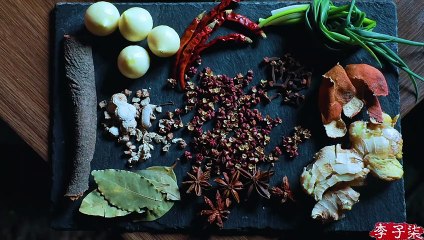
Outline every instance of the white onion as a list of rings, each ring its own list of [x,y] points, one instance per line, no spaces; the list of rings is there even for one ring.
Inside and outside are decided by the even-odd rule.
[[[144,40],[152,29],[153,25],[153,21],[151,16],[149,12],[143,8],[138,7],[134,7],[125,11],[120,18],[119,23],[119,29],[124,38],[130,41],[134,42]]]
[[[163,57],[169,57],[175,54],[178,50],[180,46],[180,39],[178,33],[172,28],[163,24],[152,29],[147,38],[149,48],[156,56]]]
[[[85,16],[84,20],[86,28],[93,34],[99,36],[105,36],[110,34],[115,31],[118,26],[120,15],[118,9],[112,4],[108,2],[101,1],[93,4],[86,10]]]
[[[122,50],[118,57],[118,67],[121,73],[125,76],[129,78],[134,79],[141,77],[147,72],[150,66],[150,58],[147,51],[142,47],[134,45],[126,47]]]

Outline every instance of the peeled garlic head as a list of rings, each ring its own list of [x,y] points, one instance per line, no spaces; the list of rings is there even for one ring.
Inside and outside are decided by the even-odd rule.
[[[175,54],[178,50],[180,46],[180,38],[177,32],[172,28],[163,24],[152,29],[147,38],[149,48],[156,56],[161,57],[169,57]]]
[[[127,47],[122,50],[118,57],[118,67],[121,73],[128,78],[134,79],[142,77],[148,70],[150,66],[150,58],[147,51],[142,47],[133,45]]]
[[[119,20],[119,29],[124,38],[130,41],[134,42],[144,40],[152,29],[153,25],[153,20],[150,14],[146,9],[138,7],[133,7],[123,12]]]
[[[84,18],[86,28],[93,34],[99,36],[105,36],[110,34],[115,31],[118,26],[119,18],[120,18],[120,14],[117,8],[112,4],[108,2],[101,1],[93,4],[87,9],[85,15],[85,20]]]

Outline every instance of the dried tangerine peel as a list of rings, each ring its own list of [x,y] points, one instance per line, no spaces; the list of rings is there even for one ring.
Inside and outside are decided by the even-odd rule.
[[[345,70],[352,83],[355,87],[357,92],[357,97],[365,102],[369,116],[370,116],[370,121],[374,123],[379,123],[383,122],[383,113],[377,96],[388,96],[388,88],[386,80],[383,74],[377,69],[367,64],[351,64],[346,66]]]
[[[342,111],[350,117],[356,115],[362,107],[361,101],[358,101],[355,97],[356,91],[345,71],[341,65],[338,64],[323,75],[323,79],[319,91],[319,106],[321,113],[322,119],[327,135],[332,138],[343,137],[347,131],[345,123],[341,118]]]

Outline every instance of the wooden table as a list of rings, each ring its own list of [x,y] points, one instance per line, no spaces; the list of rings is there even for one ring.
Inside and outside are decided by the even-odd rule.
[[[0,49],[1,60],[0,65],[0,117],[10,125],[43,159],[48,160],[49,112],[49,34],[51,30],[49,26],[51,11],[58,0],[2,0],[0,4],[0,22],[1,26]],[[395,0],[398,6],[399,30],[399,36],[404,38],[424,42],[424,4],[422,0]],[[400,45],[399,54],[410,65],[411,69],[420,75],[424,75],[424,48],[420,48]],[[401,71],[400,80],[401,113],[403,117],[417,104],[412,84],[405,73]],[[126,239],[153,239],[151,234],[126,234]],[[420,98],[418,102],[424,98],[424,85],[419,83]],[[183,238],[183,235],[172,235],[172,239]],[[163,240],[171,238],[164,235]]]

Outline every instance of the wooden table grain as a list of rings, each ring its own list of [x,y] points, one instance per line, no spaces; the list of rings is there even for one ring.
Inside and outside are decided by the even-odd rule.
[[[25,142],[35,150],[43,159],[48,160],[49,116],[49,60],[50,14],[57,0],[2,0],[0,6],[0,117],[12,127]],[[398,6],[399,36],[405,38],[417,41],[424,41],[424,0],[395,0]],[[424,85],[419,83],[420,97],[416,103],[413,87],[406,74],[401,71],[400,79],[401,113],[403,117],[420,101],[424,98]],[[411,69],[419,74],[424,76],[424,48],[421,48],[399,45],[399,54],[410,65]],[[153,235],[152,234],[126,234],[125,239],[185,239],[185,235]],[[242,237],[248,239],[257,237]]]

